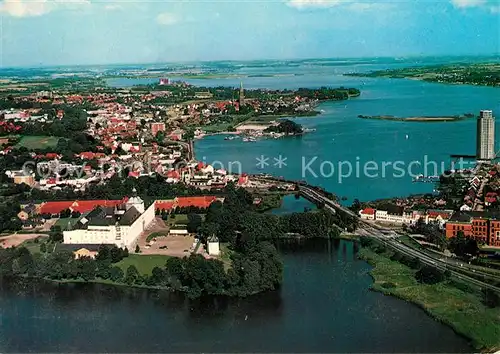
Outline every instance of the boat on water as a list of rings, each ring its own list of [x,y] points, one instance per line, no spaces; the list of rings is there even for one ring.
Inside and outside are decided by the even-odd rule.
[[[243,142],[254,142],[257,140],[253,137],[245,137],[244,139],[243,137]]]
[[[231,140],[235,139],[235,137],[227,136],[223,139],[226,140]]]
[[[435,183],[439,181],[440,177],[440,176],[435,175],[431,176],[425,176],[421,174],[417,176],[411,181],[415,182],[428,183]]]

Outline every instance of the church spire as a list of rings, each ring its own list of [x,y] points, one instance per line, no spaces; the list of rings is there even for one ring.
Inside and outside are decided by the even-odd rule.
[[[244,90],[242,81],[240,81],[240,85],[239,98],[239,103],[240,107],[244,105]]]

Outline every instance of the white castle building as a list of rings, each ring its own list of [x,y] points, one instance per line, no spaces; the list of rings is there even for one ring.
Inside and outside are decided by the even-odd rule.
[[[143,200],[137,196],[134,188],[133,195],[128,201],[121,205],[114,207],[103,207],[99,206],[86,215],[84,215],[77,221],[75,225],[68,225],[69,230],[63,232],[64,244],[114,244],[119,247],[133,248],[138,237],[149,225],[155,219],[155,206],[153,202],[146,210]]]

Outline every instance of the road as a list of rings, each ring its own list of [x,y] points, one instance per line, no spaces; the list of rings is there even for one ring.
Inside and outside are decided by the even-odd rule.
[[[461,263],[449,258],[430,255],[421,251],[403,244],[396,239],[400,236],[393,230],[384,228],[373,224],[365,220],[360,219],[358,215],[335,201],[328,198],[322,193],[307,185],[299,184],[299,190],[305,197],[313,201],[317,201],[322,202],[327,210],[335,213],[341,211],[358,219],[358,229],[356,233],[362,236],[372,237],[378,239],[388,247],[408,256],[417,258],[424,264],[435,267],[442,270],[448,270],[459,279],[464,280],[481,287],[490,289],[500,293],[500,287],[479,280],[469,275],[480,276],[500,282],[500,278],[489,273],[479,270],[477,266],[472,266],[466,263]],[[293,181],[285,181],[271,177],[257,177],[260,179],[269,181],[289,183]]]
[[[500,287],[481,281],[466,274],[479,275],[491,279],[500,280],[500,278],[494,276],[489,273],[478,271],[476,267],[472,267],[467,264],[459,264],[455,261],[449,261],[444,258],[435,257],[405,245],[396,240],[400,236],[392,230],[388,230],[360,219],[355,213],[323,195],[319,192],[307,186],[300,186],[300,190],[306,197],[323,203],[328,210],[342,211],[359,219],[359,223],[357,233],[363,236],[369,236],[377,239],[385,245],[407,256],[417,258],[424,264],[435,267],[443,271],[448,270],[454,276],[459,279],[463,280],[481,287],[490,289],[500,293]]]

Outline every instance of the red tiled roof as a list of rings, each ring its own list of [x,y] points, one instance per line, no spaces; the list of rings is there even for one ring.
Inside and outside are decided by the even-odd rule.
[[[121,200],[97,200],[63,201],[56,201],[46,202],[41,205],[39,211],[40,214],[58,214],[64,210],[69,209],[72,211],[77,211],[81,213],[92,211],[95,207],[99,206],[112,207],[125,203],[129,198],[125,198]]]
[[[376,211],[375,209],[371,208],[366,208],[360,212],[362,213],[360,214],[370,215],[374,215]]]
[[[204,196],[200,197],[180,197],[176,198],[178,208],[179,207],[186,207],[193,206],[201,208],[208,208],[212,202],[216,200],[216,196]]]
[[[167,174],[167,178],[179,179],[180,177],[180,175],[178,171],[174,170],[170,171],[168,171]]]
[[[87,200],[83,201],[76,201],[71,205],[70,210],[75,211],[79,211],[77,212],[83,213],[91,211],[97,206],[112,207],[122,204],[125,201],[121,200]]]
[[[155,201],[155,209],[160,210],[170,210],[177,207],[183,208],[191,206],[201,208],[208,208],[213,202],[218,199],[214,196],[199,196],[195,197],[178,197],[172,200],[159,200]]]
[[[434,211],[429,211],[428,214],[428,216],[432,218],[436,218],[436,217],[440,216],[445,219],[450,217],[451,215],[451,213],[443,211],[444,212]]]
[[[239,177],[238,182],[237,184],[240,185],[244,185],[248,183],[248,176],[244,175],[243,175]]]
[[[39,214],[57,214],[64,210],[69,208],[73,203],[75,201],[56,201],[52,202],[46,202],[42,204],[39,210]]]
[[[174,204],[174,200],[170,200],[166,201],[155,201],[155,209],[158,210],[170,210],[173,208]]]

